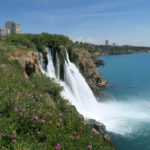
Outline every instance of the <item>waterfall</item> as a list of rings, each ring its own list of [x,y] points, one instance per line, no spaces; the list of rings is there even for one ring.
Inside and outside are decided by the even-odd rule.
[[[56,51],[56,76],[58,80],[60,77],[60,62],[58,57],[58,53]]]
[[[38,53],[40,54],[40,64],[39,62],[41,71],[43,74],[46,74],[44,62],[44,59],[42,53]]]
[[[56,78],[55,70],[52,57],[51,52],[48,48],[46,48],[47,52],[48,63],[47,68],[47,73],[46,71],[47,76],[51,77],[52,78]]]
[[[57,57],[56,64],[57,62],[56,69],[55,68],[53,62],[53,57],[52,59],[51,51],[47,48],[48,54],[47,53],[48,59],[48,63],[46,71],[43,67],[43,59],[41,56],[40,64],[42,72],[48,76],[48,77],[55,78],[55,79],[60,85],[64,87],[64,89],[61,94],[64,98],[69,100],[69,102],[75,106],[79,113],[83,115],[84,117],[89,119],[91,118],[101,122],[105,124],[108,131],[110,131],[121,134],[131,133],[135,128],[133,127],[137,124],[136,123],[142,120],[146,121],[150,121],[149,114],[148,116],[147,109],[148,111],[147,106],[143,101],[140,105],[140,109],[137,105],[137,101],[136,100],[128,103],[126,101],[118,102],[114,100],[115,101],[110,101],[98,103],[92,91],[82,75],[81,74],[76,66],[71,62],[70,63],[69,57],[67,51],[66,52],[67,56],[66,60],[64,64],[64,81],[61,81],[57,72],[58,70],[60,71],[59,67],[60,67],[58,54]]]
[[[77,110],[87,118],[91,118],[90,115],[90,113],[86,110],[90,109],[89,106],[97,103],[96,99],[93,94],[92,91],[86,82],[84,78],[81,74],[78,69],[69,59],[69,57],[67,51],[66,52],[67,57],[65,62],[64,65],[64,81],[61,81],[60,78],[60,65],[58,55],[56,52],[56,70],[53,63],[53,60],[50,49],[46,48],[47,52],[48,61],[47,70],[45,71],[42,64],[43,63],[42,61],[43,57],[41,57],[40,65],[41,67],[42,72],[48,76],[48,77],[55,78],[57,82],[58,82],[64,87],[64,91],[60,94],[65,98],[68,99],[70,103],[76,106]]]

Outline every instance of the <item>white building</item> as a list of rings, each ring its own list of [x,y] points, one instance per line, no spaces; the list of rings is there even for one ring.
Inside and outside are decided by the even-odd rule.
[[[10,34],[10,30],[6,28],[1,28],[0,26],[0,39],[3,39],[5,35]]]
[[[14,33],[19,34],[21,33],[21,24],[20,24],[16,22],[12,22],[10,21],[5,23],[5,28],[9,29],[10,31],[10,33]]]

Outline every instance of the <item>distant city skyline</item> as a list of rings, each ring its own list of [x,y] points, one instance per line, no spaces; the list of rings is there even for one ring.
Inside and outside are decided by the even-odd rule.
[[[38,2],[35,0],[1,0],[0,11],[0,26],[4,28],[4,23],[9,20],[16,21],[22,24],[22,33],[37,33],[46,32],[66,35],[74,41],[82,41],[97,44],[103,44],[106,39],[120,45],[150,46],[150,22],[149,18],[150,12],[149,5],[150,7],[150,0],[100,0],[64,0],[38,0]]]
[[[17,22],[13,21],[9,21],[5,22],[5,27],[3,26],[4,27],[0,26],[0,40],[1,40],[7,35],[12,33],[19,34],[21,33],[21,24]]]

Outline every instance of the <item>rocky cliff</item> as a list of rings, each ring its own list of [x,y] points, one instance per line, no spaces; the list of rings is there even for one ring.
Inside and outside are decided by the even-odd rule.
[[[98,71],[95,64],[94,63],[92,59],[92,55],[89,52],[80,50],[81,49],[76,49],[77,55],[78,56],[77,61],[80,71],[85,78],[89,85],[93,90],[98,90],[107,85],[107,81],[105,81],[103,80],[101,75]]]
[[[75,49],[75,50],[77,54],[77,64],[80,70],[80,71],[85,78],[89,85],[93,90],[98,90],[107,85],[107,81],[102,80],[102,76],[101,75],[97,70],[96,66],[93,60],[92,61],[92,56],[89,52],[80,50],[81,49]],[[19,51],[18,48],[16,51],[15,49],[9,54],[10,56],[9,60],[13,60],[17,59],[23,67],[25,76],[27,78],[33,74],[38,74],[42,71],[40,71],[39,62],[40,57],[38,53],[35,51],[22,51],[24,50]]]
[[[27,78],[33,74],[38,74],[42,71],[40,71],[39,61],[40,57],[38,53],[35,51],[24,51],[14,50],[13,52],[9,54],[10,56],[10,58],[8,59],[13,60],[17,59],[22,66],[24,70],[24,74],[26,78]]]

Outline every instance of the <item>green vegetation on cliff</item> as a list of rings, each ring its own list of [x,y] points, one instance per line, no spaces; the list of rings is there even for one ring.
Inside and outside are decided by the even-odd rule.
[[[97,57],[92,55],[92,58],[91,56],[86,50],[82,51],[82,46],[78,47],[77,43],[73,43],[69,38],[63,35],[50,34],[46,33],[41,33],[43,34],[15,34],[7,35],[4,40],[5,44],[8,45],[12,46],[12,45],[26,49],[32,49],[37,50],[42,53],[43,53],[45,64],[49,63],[48,62],[47,53],[45,46],[51,49],[51,51],[53,58],[53,62],[56,69],[57,71],[56,62],[57,57],[59,57],[60,63],[60,77],[63,81],[64,77],[64,62],[66,59],[66,52],[65,52],[67,49],[69,56],[70,60],[77,65],[80,70],[80,71],[84,76],[92,89],[97,96],[97,92],[95,92],[95,89],[99,90],[106,85],[102,84],[104,83],[100,74],[97,70],[95,64],[94,64]],[[103,95],[101,93],[101,91],[99,95]]]
[[[4,40],[6,44],[7,43],[11,45],[24,46],[26,46],[24,47],[35,49],[39,51],[44,54],[43,55],[45,60],[45,64],[49,63],[48,62],[46,55],[45,46],[46,46],[51,49],[51,51],[59,50],[58,51],[58,52],[62,52],[60,50],[60,46],[62,46],[69,50],[69,56],[71,61],[76,62],[75,57],[76,59],[76,55],[73,49],[72,50],[73,43],[67,36],[61,35],[51,34],[45,33],[41,33],[43,34],[11,34],[6,36]],[[60,55],[64,58],[65,53],[63,51],[63,56],[62,54]],[[61,60],[63,61],[62,58]],[[71,48],[71,52],[70,50]]]
[[[55,80],[47,78],[45,75],[39,74],[31,75],[30,78],[25,78],[24,74],[25,69],[20,65],[19,61],[14,59],[12,60],[9,58],[13,50],[22,52],[26,57],[26,53],[24,48],[8,47],[9,48],[0,51],[0,149],[3,150],[53,150],[57,149],[64,150],[84,150],[88,149],[99,150],[110,150],[115,149],[110,144],[100,137],[100,135],[94,133],[88,125],[84,123],[82,119],[79,115],[74,107],[68,104],[67,100],[64,99],[59,95],[63,88],[55,82]]]
[[[45,47],[46,47],[50,48],[52,53],[54,63],[56,66],[56,56],[58,53],[59,60],[60,58],[60,67],[61,65],[60,72],[61,78],[63,81],[64,77],[63,78],[64,70],[64,62],[66,59],[66,52],[65,52],[67,49],[69,56],[70,60],[75,63],[77,62],[77,55],[72,47],[73,47],[73,43],[67,36],[61,35],[51,34],[45,33],[41,33],[43,34],[11,34],[6,36],[4,40],[7,44],[18,46],[23,46],[29,48],[35,49],[42,53],[44,58],[44,62],[47,66],[48,62],[47,53],[45,49]]]

